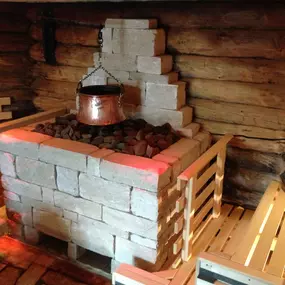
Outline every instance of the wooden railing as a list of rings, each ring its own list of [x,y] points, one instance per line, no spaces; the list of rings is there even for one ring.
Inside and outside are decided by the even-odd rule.
[[[203,224],[205,227],[212,218],[219,217],[221,210],[221,205],[223,188],[224,172],[226,153],[226,147],[228,142],[232,139],[233,135],[226,135],[214,145],[182,173],[179,176],[177,182],[177,188],[181,193],[181,194],[176,203],[176,214],[178,217],[174,225],[174,233],[178,237],[173,245],[173,254],[177,255],[177,259],[173,266],[176,267],[181,261],[185,262],[189,260],[191,256],[193,244],[203,230],[201,223],[206,220]],[[213,212],[209,214],[210,210]]]

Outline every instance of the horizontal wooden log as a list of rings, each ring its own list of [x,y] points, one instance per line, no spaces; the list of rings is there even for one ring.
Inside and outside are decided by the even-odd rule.
[[[33,78],[42,77],[49,80],[61,81],[74,82],[79,82],[84,74],[87,74],[87,68],[76,67],[66,66],[53,66],[43,63],[39,63],[35,65],[34,65],[32,69]]]
[[[158,18],[160,23],[164,26],[190,28],[196,27],[223,28],[250,28],[261,29],[284,28],[285,26],[283,15],[285,8],[283,4],[271,3],[265,6],[259,3],[251,4],[244,3],[241,5],[238,3],[231,3],[222,2],[217,5],[216,3],[208,3],[190,2],[192,3],[180,2],[178,6],[176,2],[150,3],[136,3],[111,3],[75,4],[57,6],[55,10],[55,17],[59,18],[63,20],[68,20],[92,24],[103,24],[106,18],[118,18],[122,17],[131,18],[147,18],[151,17]],[[34,21],[38,19],[39,12],[34,11],[40,7],[33,7],[34,10],[29,12],[29,18]]]
[[[285,162],[282,155],[275,154],[269,153],[263,153],[258,151],[252,150],[245,150],[233,147],[227,147],[227,163],[229,167],[238,168],[245,168],[250,169],[261,172],[272,173],[279,174],[283,172],[285,168]]]
[[[250,150],[254,150],[267,153],[283,154],[285,151],[285,141],[283,140],[273,140],[257,139],[249,138],[241,136],[234,136],[234,138],[230,141],[229,145],[242,149]],[[222,136],[223,135],[213,135],[213,137],[214,141],[215,141],[219,140]]]
[[[76,96],[75,94],[76,92],[77,83],[69,82],[57,81],[47,80],[39,78],[38,78],[32,83],[31,87],[32,89],[38,96],[48,98],[46,99],[53,98],[63,99],[70,100],[75,100]]]
[[[26,89],[13,89],[2,91],[0,91],[0,98],[4,97],[8,97],[12,98],[13,101],[26,100],[32,99],[34,96],[33,92],[29,89],[28,88]]]
[[[225,181],[229,181],[232,184],[237,185],[240,187],[249,191],[264,192],[272,180],[280,180],[279,175],[270,173],[255,171],[250,169],[242,168],[238,168],[228,167],[225,176]]]
[[[2,12],[0,8],[0,32],[7,32],[22,33],[26,33],[28,30],[30,24],[26,17],[25,18],[24,14],[20,16],[21,15],[14,15],[2,13]]]
[[[0,52],[18,52],[27,51],[29,48],[31,42],[28,36],[29,35],[21,34],[15,34],[5,33],[1,33],[0,36],[1,39],[0,44]]]
[[[99,49],[94,47],[69,46],[62,45],[58,45],[56,49],[56,57],[57,63],[64,65],[80,67],[90,67],[94,66],[93,57],[94,53],[99,51]],[[44,62],[45,60],[43,54],[43,48],[41,44],[42,43],[35,43],[30,49],[30,55],[34,60]]]
[[[14,15],[26,15],[29,6],[27,4],[23,3],[13,3],[1,2],[0,5],[0,9],[1,13],[5,13],[7,16],[7,14]]]
[[[12,54],[0,54],[0,66],[1,68],[5,66],[9,68],[27,69],[31,66],[30,65],[27,55],[24,53],[14,53]]]
[[[19,76],[16,75],[18,74],[11,74],[4,72],[0,72],[0,91],[12,89],[25,89],[27,86],[27,79],[23,77]]]
[[[240,104],[221,102],[213,101],[209,100],[192,98],[189,102],[194,108],[196,117],[208,120],[219,121],[237,124],[267,128],[278,130],[282,130],[285,129],[285,110],[265,108],[265,107],[252,106]]]
[[[236,124],[227,123],[216,121],[212,121],[203,119],[195,118],[195,121],[200,124],[203,128],[203,129],[208,131],[212,133],[213,134],[225,134],[229,133],[234,135],[243,136],[251,138],[270,139],[284,139],[285,137],[285,131],[281,130],[276,130],[259,127]]]
[[[171,52],[176,52],[184,54],[191,54],[213,56],[243,57],[256,57],[274,59],[285,59],[285,54],[284,49],[279,47],[285,46],[285,31],[265,31],[243,30],[237,30],[191,29],[180,29],[170,29],[168,33],[168,47]]]
[[[71,109],[75,110],[76,106],[75,100],[69,100],[54,98],[49,98],[43,97],[39,96],[41,97],[36,97],[33,101],[36,107],[45,111],[54,109],[55,107],[58,108],[64,108]]]
[[[235,81],[257,83],[276,83],[285,84],[285,61],[280,61],[261,59],[256,59],[248,58],[248,59],[220,57],[192,56],[193,55],[177,55],[175,61],[176,67],[183,77],[200,78],[220,80]]]
[[[192,78],[183,78],[182,80],[187,82],[188,93],[191,97],[214,100],[236,103],[245,104],[268,107],[271,108],[285,109],[285,85],[275,84],[267,84],[245,83],[228,81],[212,80]]]
[[[97,28],[91,27],[89,26],[63,25],[62,26],[56,27],[56,38],[57,42],[65,44],[71,44],[87,46],[93,46],[97,47],[99,46],[98,41],[98,35],[99,29]],[[42,30],[40,25],[35,24],[33,25],[32,25],[30,30],[30,34],[32,38],[38,41],[42,41]]]

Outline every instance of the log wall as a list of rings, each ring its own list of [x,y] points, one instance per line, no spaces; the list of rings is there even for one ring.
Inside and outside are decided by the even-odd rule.
[[[221,2],[217,3],[209,2],[175,3],[135,3],[131,4],[117,3],[69,4],[53,5],[54,15],[57,19],[57,30],[56,34],[57,46],[56,50],[57,66],[48,66],[44,61],[42,46],[42,38],[40,26],[42,5],[34,5],[29,8],[25,18],[30,20],[29,41],[20,33],[18,38],[13,38],[13,33],[6,35],[16,42],[15,53],[21,52],[27,42],[33,41],[29,54],[34,63],[31,70],[32,88],[37,95],[35,102],[37,106],[47,109],[57,106],[74,106],[74,92],[77,82],[92,64],[92,55],[98,49],[97,40],[97,26],[104,23],[106,17],[146,18],[153,17],[159,19],[160,26],[167,30],[167,50],[175,59],[175,68],[180,72],[182,79],[188,83],[189,104],[195,108],[196,121],[202,124],[204,128],[214,134],[216,138],[225,133],[229,132],[235,135],[228,152],[225,194],[225,199],[255,208],[266,187],[272,179],[278,179],[278,174],[284,170],[285,128],[285,25],[284,17],[285,5],[272,2],[268,4],[250,3],[241,5],[237,3]],[[0,45],[0,50],[8,46],[7,42]],[[16,86],[21,84],[18,77],[14,80]]]

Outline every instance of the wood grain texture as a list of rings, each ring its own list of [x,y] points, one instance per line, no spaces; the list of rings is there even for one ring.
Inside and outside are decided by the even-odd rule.
[[[192,97],[213,100],[236,103],[244,104],[274,108],[281,109],[285,110],[285,85],[281,84],[261,84],[245,83],[228,81],[212,80],[193,78],[184,78],[181,80],[187,82],[187,88],[188,94]]]
[[[36,107],[38,108],[46,111],[54,109],[55,107],[58,108],[63,108],[72,109],[74,110],[76,106],[75,100],[69,100],[54,98],[48,98],[40,96],[39,97],[35,97],[35,98],[33,101]]]
[[[3,13],[2,12],[1,7],[0,9],[0,32],[4,32],[21,33],[26,33],[28,30],[30,24],[28,20],[23,13],[23,15],[18,15]]]
[[[182,77],[189,77],[220,80],[259,83],[276,83],[285,84],[285,61],[276,61],[263,59],[243,58],[213,57],[186,55],[178,55],[176,58],[176,67],[181,73]]]
[[[27,51],[31,42],[31,41],[28,36],[29,35],[21,34],[15,34],[5,33],[1,33],[0,36],[1,39],[0,44],[0,51],[3,52],[18,52]]]

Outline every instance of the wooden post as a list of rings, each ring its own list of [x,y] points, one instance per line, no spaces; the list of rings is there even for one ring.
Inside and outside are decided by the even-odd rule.
[[[217,157],[217,169],[215,179],[215,186],[214,197],[213,216],[214,218],[218,218],[220,216],[221,210],[222,197],[223,189],[224,173],[226,154],[226,148],[222,148],[218,154]]]
[[[191,256],[194,231],[193,227],[194,225],[195,203],[194,205],[197,183],[197,173],[194,177],[190,178],[190,179],[185,189],[185,193],[186,203],[184,213],[184,218],[183,239],[182,258],[183,261],[188,261]]]

